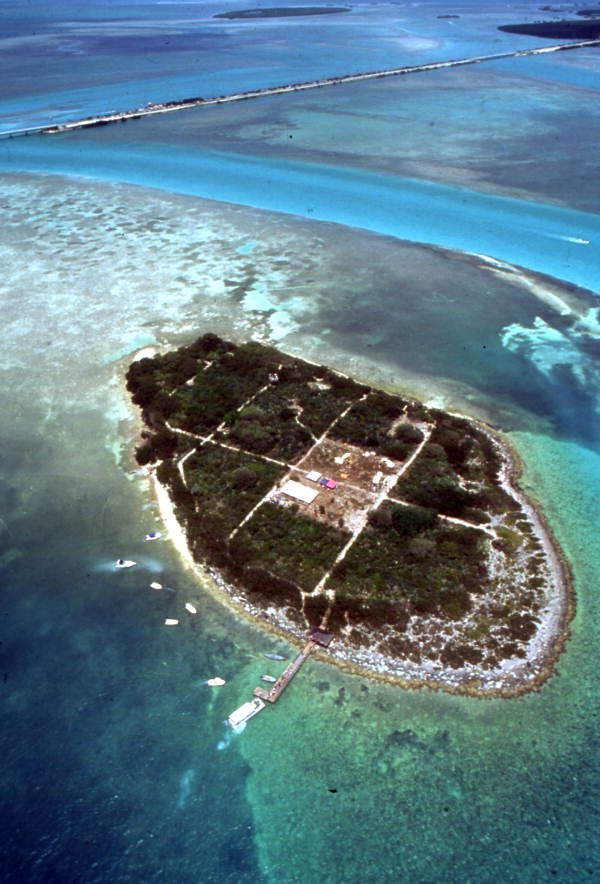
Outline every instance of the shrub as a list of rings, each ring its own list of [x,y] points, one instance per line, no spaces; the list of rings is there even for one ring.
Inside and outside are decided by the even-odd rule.
[[[259,423],[249,420],[241,420],[232,427],[230,433],[231,438],[247,450],[264,454],[272,448],[275,440],[268,427],[264,427]]]
[[[404,421],[403,423],[399,424],[394,433],[396,439],[402,442],[412,445],[416,445],[423,441],[424,436],[421,430],[412,424]]]
[[[471,609],[471,603],[469,595],[464,589],[458,587],[444,592],[440,600],[440,607],[443,614],[450,619],[461,619]]]
[[[483,653],[478,649],[465,644],[453,645],[449,643],[443,649],[440,655],[440,659],[445,665],[449,665],[453,668],[462,668],[465,663],[477,664],[481,662],[483,658]]]
[[[423,537],[415,537],[408,543],[408,551],[411,556],[417,559],[424,559],[434,554],[436,549],[436,545],[434,541]]]
[[[378,509],[370,511],[367,516],[370,525],[374,528],[379,529],[389,529],[392,525],[392,510],[388,507],[380,506]]]
[[[154,461],[156,458],[150,441],[146,440],[135,449],[135,457],[138,464],[142,466]]]
[[[535,624],[532,618],[527,614],[512,614],[508,620],[509,630],[511,638],[524,641],[529,640],[534,634],[536,630]]]
[[[227,344],[223,340],[216,335],[211,333],[208,333],[198,338],[188,349],[191,355],[199,358],[214,353],[219,350],[222,346]]]
[[[176,452],[179,440],[177,435],[166,429],[162,429],[152,438],[151,442],[153,450],[157,458],[161,460],[165,460],[172,457]]]
[[[233,471],[230,476],[230,484],[235,488],[251,488],[256,485],[258,478],[255,471],[248,467],[240,467]]]
[[[256,421],[260,423],[264,421],[265,417],[265,413],[262,408],[256,405],[248,405],[241,410],[238,415],[239,419],[242,420]]]
[[[412,450],[412,446],[402,441],[395,439],[387,439],[380,442],[379,446],[379,450],[382,455],[388,457],[401,461],[406,459]]]
[[[327,597],[321,594],[306,596],[304,600],[304,612],[306,619],[311,627],[319,627],[328,608],[329,604]]]
[[[432,526],[435,522],[437,518],[437,514],[433,509],[425,507],[411,505],[407,506],[398,505],[393,507],[392,512],[392,523],[394,528],[401,536],[410,537],[415,535]]]

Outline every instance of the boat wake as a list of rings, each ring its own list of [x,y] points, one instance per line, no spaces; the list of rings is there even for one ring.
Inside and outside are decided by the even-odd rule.
[[[226,724],[226,729],[222,739],[217,744],[217,750],[221,751],[228,748],[236,737],[240,735],[245,730],[247,722],[243,722],[235,727]]]
[[[195,769],[191,768],[184,772],[180,779],[179,786],[179,791],[177,804],[177,808],[179,809],[183,808],[189,798],[192,791],[192,787],[196,774]]]
[[[558,234],[554,234],[546,232],[544,235],[548,237],[561,240],[567,242],[578,244],[590,244],[590,240],[583,238],[574,236]]]

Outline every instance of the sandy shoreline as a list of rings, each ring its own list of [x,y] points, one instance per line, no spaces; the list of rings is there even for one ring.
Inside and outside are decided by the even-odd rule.
[[[519,502],[526,513],[543,548],[552,576],[553,591],[540,615],[540,624],[533,638],[528,644],[526,658],[506,660],[495,670],[484,670],[468,664],[462,669],[444,668],[441,664],[424,661],[418,663],[390,658],[378,652],[347,645],[338,637],[329,649],[318,653],[317,657],[353,674],[398,685],[406,689],[426,688],[482,698],[510,698],[538,690],[554,673],[555,665],[570,634],[569,624],[576,609],[570,570],[539,507],[518,489],[518,478],[522,472],[520,458],[511,443],[478,423],[479,428],[485,431],[493,440],[502,457],[501,483]],[[203,566],[194,561],[183,529],[177,520],[169,494],[150,469],[150,474],[163,523],[170,539],[182,560],[220,601],[266,630],[277,634],[294,644],[301,645],[305,640],[305,631],[286,619],[277,608],[262,609],[251,605],[239,590],[228,584],[215,569]]]

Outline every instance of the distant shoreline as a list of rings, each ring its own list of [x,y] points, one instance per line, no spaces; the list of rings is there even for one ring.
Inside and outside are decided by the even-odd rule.
[[[506,33],[554,39],[595,40],[600,37],[600,20],[585,21],[560,20],[543,22],[527,23],[499,26],[498,30]]]
[[[330,86],[355,83],[369,80],[431,71],[511,58],[531,56],[594,46],[600,46],[600,39],[596,39],[479,56],[354,74],[344,75],[247,91],[207,98],[193,97],[157,103],[149,102],[144,107],[93,116],[65,123],[24,127],[16,129],[0,131],[0,139],[38,134],[51,135],[77,130],[109,125],[172,112],[303,91]]]
[[[274,7],[270,8],[256,8],[244,10],[237,10],[216,14],[212,17],[218,19],[241,20],[257,20],[262,19],[307,16],[344,13],[350,11],[350,7]]]

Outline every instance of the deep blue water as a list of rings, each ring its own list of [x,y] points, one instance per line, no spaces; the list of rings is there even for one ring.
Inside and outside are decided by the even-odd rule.
[[[548,176],[531,170],[528,194],[523,194],[523,158],[481,111],[504,88],[515,103],[515,80],[476,79],[480,104],[456,114],[439,146],[440,165],[463,172],[460,185],[431,166],[405,175],[383,161],[362,133],[399,113],[399,93],[352,92],[353,119],[341,153],[322,144],[328,111],[286,100],[254,117],[242,106],[227,112],[229,130],[213,116],[221,145],[197,133],[189,115],[172,116],[167,129],[151,122],[51,139],[0,142],[3,225],[1,293],[4,322],[0,507],[3,879],[12,882],[459,882],[597,881],[599,792],[597,652],[600,632],[597,596],[600,459],[598,425],[597,211],[590,178],[577,178],[566,141]],[[229,611],[183,567],[168,541],[144,543],[144,534],[157,526],[150,490],[130,459],[136,421],[119,386],[127,355],[153,341],[180,342],[208,325],[236,333],[255,324],[260,333],[327,361],[342,361],[393,386],[412,368],[428,389],[486,412],[509,431],[525,461],[524,487],[541,502],[574,571],[579,609],[559,673],[539,694],[508,702],[484,702],[425,692],[406,693],[311,662],[282,701],[233,739],[223,721],[248,695],[265,665],[263,651],[287,647]],[[157,3],[23,4],[0,3],[7,41],[1,65],[5,123],[55,119],[180,95],[179,89],[277,82],[329,73],[487,51],[528,41],[495,31],[495,23],[540,16],[535,4],[479,10],[475,4],[362,5],[335,21],[262,22],[254,28],[211,20],[218,5]],[[571,59],[521,67],[539,126],[583,106],[598,85],[597,65]],[[487,254],[567,281],[550,291],[567,299],[569,315],[523,288],[443,253],[402,252],[372,233]],[[502,159],[505,178],[464,178],[479,162],[485,140],[489,157]],[[279,148],[285,109],[311,157]],[[222,281],[232,274],[260,310],[239,308]],[[450,101],[431,79],[419,106],[444,112]],[[550,180],[572,171],[572,203]],[[437,44],[394,43],[398,28]],[[541,138],[517,119],[521,149]],[[117,573],[111,564],[119,555],[135,559],[138,567]],[[228,680],[220,691],[205,686],[213,674]],[[170,192],[215,200],[195,206]],[[511,156],[520,189],[509,194]],[[436,17],[448,11],[461,13],[453,25]],[[187,599],[199,605],[197,618],[185,614]],[[164,628],[165,617],[180,618],[177,629]],[[415,134],[427,142],[413,109]],[[169,589],[149,590],[152,579]]]

